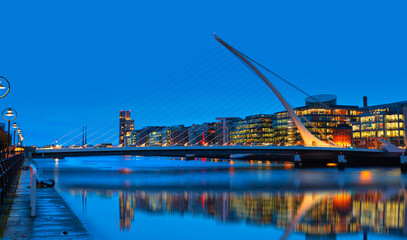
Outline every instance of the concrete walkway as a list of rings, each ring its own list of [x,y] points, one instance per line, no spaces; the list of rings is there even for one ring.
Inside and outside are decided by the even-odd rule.
[[[83,226],[79,220],[55,189],[51,188],[45,188],[37,189],[37,202],[36,217],[30,217],[30,211],[29,192],[30,170],[23,170],[18,183],[15,196],[5,229],[3,239],[59,239],[92,239],[88,231]],[[33,161],[27,160],[24,165],[29,165]]]

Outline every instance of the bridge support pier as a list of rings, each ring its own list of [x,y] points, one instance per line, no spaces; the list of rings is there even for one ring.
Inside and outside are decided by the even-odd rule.
[[[299,154],[295,154],[294,157],[294,164],[295,168],[300,168],[302,166],[302,162],[301,158]]]
[[[347,160],[346,161],[345,156],[341,154],[342,155],[338,155],[338,165],[337,165],[339,170],[344,170],[345,168],[345,164],[346,166]]]
[[[407,156],[403,155],[401,155],[400,158],[401,171],[403,172],[407,172]]]
[[[195,158],[195,154],[186,154],[186,159],[187,161],[192,160],[196,159]]]

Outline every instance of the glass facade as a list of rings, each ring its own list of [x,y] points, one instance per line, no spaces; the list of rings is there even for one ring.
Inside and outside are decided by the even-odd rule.
[[[134,130],[131,132],[131,136],[132,144],[130,145],[137,146],[145,146],[149,144],[149,141],[150,133],[155,132],[159,132],[165,127],[161,126],[147,126],[149,127],[145,127],[139,130]]]
[[[131,120],[130,116],[131,112],[129,111],[120,111],[119,120],[119,144],[125,146],[131,145],[132,140],[131,137],[131,131],[135,130],[134,129],[134,120]]]
[[[295,111],[306,128],[318,138],[326,141],[330,140],[330,141],[334,140],[334,133],[337,128],[344,125],[351,126],[353,122],[359,122],[359,116],[362,112],[357,106],[353,106],[331,105],[329,109],[321,107],[317,108],[313,106],[307,106],[296,108]],[[280,112],[276,114],[276,118],[273,123],[275,133],[276,145],[302,145],[303,142],[299,132],[288,113],[286,112]]]
[[[407,112],[407,102],[401,102],[364,108],[365,113],[360,115],[360,121],[353,126],[353,141],[355,146],[369,148],[380,148],[380,145],[375,138],[381,138],[397,146],[405,147],[406,139],[406,134],[405,119]]]
[[[201,125],[195,125],[195,124],[188,128],[188,145],[198,145],[196,144],[205,145],[222,145],[223,143],[223,135],[222,126],[221,122],[213,122],[211,123],[205,123]]]
[[[377,106],[359,108],[358,106],[336,105],[336,98],[327,95],[331,101],[326,103],[317,103],[325,107],[318,106],[310,100],[306,101],[306,106],[296,108],[295,111],[306,128],[314,135],[323,141],[332,142],[341,147],[352,147],[350,146],[373,148],[381,148],[376,138],[382,138],[397,146],[405,146],[406,140],[406,133],[405,118],[407,114],[407,101]],[[248,116],[244,119],[238,118],[217,118],[220,122],[197,124],[187,127],[181,125],[169,127],[149,127],[131,132],[131,136],[127,133],[120,137],[131,139],[133,145],[139,146],[148,145],[161,145],[165,146],[176,145],[222,145],[226,143],[233,145],[252,145],[250,144],[284,146],[303,145],[303,140],[297,128],[289,115],[285,110],[274,114],[261,114]],[[125,128],[121,126],[121,131]],[[123,118],[127,121],[133,121]]]
[[[275,115],[262,114],[258,115],[250,116],[243,120],[238,120],[230,123],[230,144],[246,144],[248,145],[256,143],[259,144],[270,144],[274,142],[273,120],[275,117]]]

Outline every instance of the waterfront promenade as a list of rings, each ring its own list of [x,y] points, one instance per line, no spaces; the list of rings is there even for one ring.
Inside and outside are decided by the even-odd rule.
[[[54,188],[37,188],[37,208],[35,217],[30,217],[30,201],[29,194],[30,170],[22,170],[18,183],[12,206],[7,221],[2,239],[92,239],[89,233],[82,225],[76,216]],[[26,160],[25,166],[35,162],[31,160]]]

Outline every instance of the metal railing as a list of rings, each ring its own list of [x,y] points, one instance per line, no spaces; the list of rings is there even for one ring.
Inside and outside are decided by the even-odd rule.
[[[6,198],[7,191],[16,176],[18,171],[21,167],[24,161],[24,154],[19,154],[14,156],[0,160],[0,191],[1,199],[0,198],[1,203],[3,203],[5,196]]]

